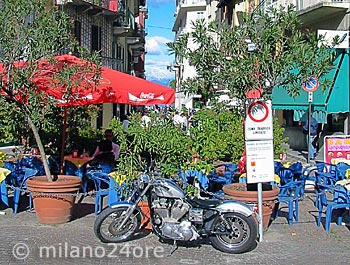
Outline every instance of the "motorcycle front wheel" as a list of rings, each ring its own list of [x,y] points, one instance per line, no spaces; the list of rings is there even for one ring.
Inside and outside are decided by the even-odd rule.
[[[257,237],[257,226],[255,221],[252,216],[247,217],[241,214],[237,213],[226,213],[221,216],[225,217],[218,216],[213,222],[212,227],[212,231],[215,235],[210,237],[210,242],[211,240],[213,246],[219,250],[225,252],[235,254],[246,252],[253,248],[255,246]]]
[[[95,221],[94,226],[94,232],[97,237],[103,242],[108,243],[117,243],[126,241],[130,240],[133,235],[137,232],[141,224],[141,215],[139,211],[135,210],[128,219],[124,226],[119,229],[120,225],[124,219],[128,209],[129,209],[129,205],[117,208],[107,208],[102,211],[98,216]]]

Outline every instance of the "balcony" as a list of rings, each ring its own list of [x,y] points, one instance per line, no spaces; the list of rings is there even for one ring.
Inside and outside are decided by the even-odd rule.
[[[269,0],[264,3],[264,4],[262,8],[267,9],[271,7],[275,8],[279,8],[281,6],[286,7],[291,4],[292,4],[296,7],[296,11],[302,14],[311,10],[322,8],[346,9],[350,8],[350,0],[279,0],[277,1]]]
[[[124,72],[124,62],[123,60],[107,57],[101,57],[101,61],[103,66],[106,67],[119,71]]]
[[[130,35],[135,31],[136,27],[135,22],[135,18],[133,14],[130,10],[131,9],[127,9],[125,13],[120,15],[119,18],[116,19],[113,24],[114,30],[114,34],[119,35],[125,36]]]
[[[261,7],[265,9],[272,7],[277,8],[281,6],[286,7],[290,4],[292,4],[295,6],[300,18],[304,25],[309,26],[318,27],[320,22],[324,23],[322,26],[324,27],[327,23],[332,25],[331,19],[335,17],[339,20],[337,23],[346,29],[348,24],[346,17],[346,13],[350,8],[350,0],[281,0],[275,1],[269,0]],[[336,28],[336,23],[332,26]],[[341,21],[343,17],[344,22]]]
[[[174,15],[177,16],[181,16],[181,13],[190,11],[205,10],[206,6],[207,5],[206,0],[180,0],[178,4]]]
[[[185,16],[187,12],[198,11],[205,11],[206,9],[207,4],[206,0],[180,0],[176,8],[174,15],[176,18],[176,22],[175,20],[174,26],[175,28],[175,25],[179,26],[179,21]]]
[[[187,31],[185,27],[179,27],[177,31],[175,36],[175,40],[179,39],[181,36],[182,35],[186,33]]]
[[[115,16],[117,12],[115,12],[110,4],[112,4],[112,1],[108,0],[56,0],[56,5],[71,5],[75,6],[79,8],[79,11],[84,13],[86,12],[92,15],[98,15]]]
[[[297,11],[301,11],[299,12],[305,11],[309,9],[314,9],[322,7],[327,7],[340,8],[344,9],[345,8],[350,8],[350,0],[301,0],[297,1],[293,1],[298,3],[294,4],[297,6]]]

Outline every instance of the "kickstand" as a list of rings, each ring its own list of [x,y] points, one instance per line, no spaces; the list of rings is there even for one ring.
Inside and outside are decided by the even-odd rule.
[[[177,244],[175,239],[173,242],[173,244],[168,255],[168,257],[172,255],[177,248]]]

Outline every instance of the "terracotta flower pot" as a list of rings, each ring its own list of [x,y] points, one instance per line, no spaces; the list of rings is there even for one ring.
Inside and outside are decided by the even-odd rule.
[[[247,203],[251,203],[258,204],[258,191],[247,191],[246,183],[232,183],[234,184],[225,185],[223,188],[224,193],[230,198],[238,201],[242,201]],[[271,216],[273,211],[275,207],[275,201],[278,197],[280,190],[278,187],[269,185],[273,188],[270,190],[263,190],[262,194],[263,206],[263,227],[266,231],[270,222]]]
[[[28,189],[31,193],[37,217],[40,223],[45,224],[61,224],[70,221],[76,196],[74,196],[80,188],[81,184],[81,179],[75,176],[59,175],[57,180],[52,182],[48,182],[45,176],[38,176],[30,178],[26,181]],[[54,195],[57,194],[61,194],[70,193],[73,195]]]
[[[152,229],[152,224],[150,218],[150,210],[148,204],[148,202],[142,201],[138,203],[138,205],[143,213],[145,215],[142,218],[142,220],[141,227],[145,229],[150,230]]]

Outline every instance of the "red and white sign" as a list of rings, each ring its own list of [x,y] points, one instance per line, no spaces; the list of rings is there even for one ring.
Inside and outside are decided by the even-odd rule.
[[[317,77],[312,76],[308,78],[305,83],[302,83],[302,86],[305,91],[309,92],[313,92],[317,90],[319,86],[319,81]]]
[[[273,140],[261,140],[257,141],[245,141],[246,155],[247,181],[247,183],[251,183],[268,182],[274,181],[274,159],[273,144]]]
[[[264,140],[273,139],[273,131],[272,114],[271,101],[257,100],[252,102],[248,102],[246,110],[245,134],[245,140]]]

